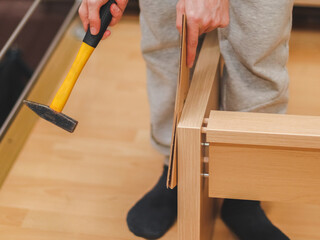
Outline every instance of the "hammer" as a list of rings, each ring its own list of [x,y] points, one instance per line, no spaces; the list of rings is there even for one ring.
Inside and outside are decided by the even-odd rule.
[[[96,35],[92,35],[89,27],[84,38],[82,44],[70,70],[60,88],[56,94],[50,106],[45,105],[27,100],[23,101],[29,108],[42,118],[58,126],[67,131],[72,133],[75,129],[78,122],[70,117],[62,113],[64,107],[79,76],[81,72],[87,61],[98,44],[111,21],[112,17],[110,10],[110,6],[114,3],[116,3],[115,0],[110,0],[100,8],[100,17],[101,21],[100,32]]]

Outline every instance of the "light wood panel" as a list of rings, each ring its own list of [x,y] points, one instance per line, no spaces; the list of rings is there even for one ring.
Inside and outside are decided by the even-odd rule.
[[[320,149],[315,150],[307,149],[271,147],[264,147],[248,145],[211,144],[210,149],[210,156],[209,171],[210,175],[209,188],[209,195],[213,197],[243,199],[259,200],[264,201],[276,201],[308,203],[320,204]]]
[[[310,115],[319,116],[320,112],[318,92],[320,88],[320,80],[319,82],[320,71],[319,67],[320,63],[320,34],[318,30],[293,29],[291,35],[289,60],[287,65],[290,77],[290,94],[288,110],[288,114]],[[320,239],[319,225],[318,221],[320,218],[320,205],[310,205],[298,203],[287,203],[263,202],[262,206],[273,223],[286,233],[293,240],[313,240]],[[234,240],[236,239],[223,224],[219,219],[215,226],[215,231],[214,240]]]
[[[218,108],[218,89],[219,63],[220,55],[217,36],[217,32],[212,32],[206,36],[196,66],[189,91],[178,127],[178,179],[178,239],[183,240],[200,240],[211,239],[214,221],[213,199],[208,198],[208,192],[207,181],[201,175],[203,168],[203,164],[202,160],[203,156],[201,145],[202,140],[201,129],[204,117],[208,116],[209,110]]]
[[[295,6],[313,7],[319,7],[320,5],[320,1],[318,0],[295,0],[294,2]]]
[[[180,64],[179,75],[177,85],[175,104],[174,117],[172,131],[172,135],[169,166],[168,172],[167,187],[170,187],[172,190],[177,184],[177,144],[176,130],[178,123],[180,119],[184,104],[188,93],[189,87],[189,69],[187,66],[187,43],[186,39],[187,33],[187,22],[186,17],[187,16],[183,15],[182,20],[182,33],[180,37]]]
[[[209,118],[206,133],[207,142],[221,143],[238,144],[261,145],[267,146],[286,147],[311,148],[320,149],[320,117],[314,116],[289,115],[285,114],[272,114],[244,112],[212,111]]]

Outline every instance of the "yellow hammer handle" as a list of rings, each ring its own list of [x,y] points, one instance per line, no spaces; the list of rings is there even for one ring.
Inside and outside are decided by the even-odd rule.
[[[62,112],[63,109],[67,101],[76,82],[82,70],[90,56],[95,48],[90,46],[87,44],[83,42],[81,46],[74,62],[69,72],[60,88],[54,98],[50,106],[50,108],[58,112]]]

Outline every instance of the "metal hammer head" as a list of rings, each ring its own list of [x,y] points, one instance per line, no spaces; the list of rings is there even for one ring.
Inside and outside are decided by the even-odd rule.
[[[22,101],[33,111],[42,118],[54,124],[63,129],[72,133],[75,129],[77,125],[78,122],[75,120],[62,113],[54,111],[54,110],[49,107],[49,106],[30,101],[26,100]]]

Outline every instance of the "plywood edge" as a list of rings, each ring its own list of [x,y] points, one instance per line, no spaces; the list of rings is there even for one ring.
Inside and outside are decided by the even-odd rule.
[[[182,111],[185,101],[189,88],[189,69],[187,66],[187,58],[186,54],[187,44],[186,40],[187,32],[187,27],[186,29],[187,23],[186,17],[187,16],[183,15],[182,20],[182,33],[180,37],[180,66],[176,94],[173,125],[172,130],[171,148],[169,160],[169,165],[167,181],[167,187],[170,187],[172,190],[177,184],[177,142],[176,131],[177,125],[180,119]]]
[[[320,7],[320,1],[318,0],[295,0],[294,3],[295,6],[313,7]]]
[[[269,146],[289,147],[300,148],[309,148],[320,149],[320,117],[316,116],[308,116],[262,113],[240,112],[212,111],[208,121],[206,140],[209,142],[235,144],[243,144]]]

